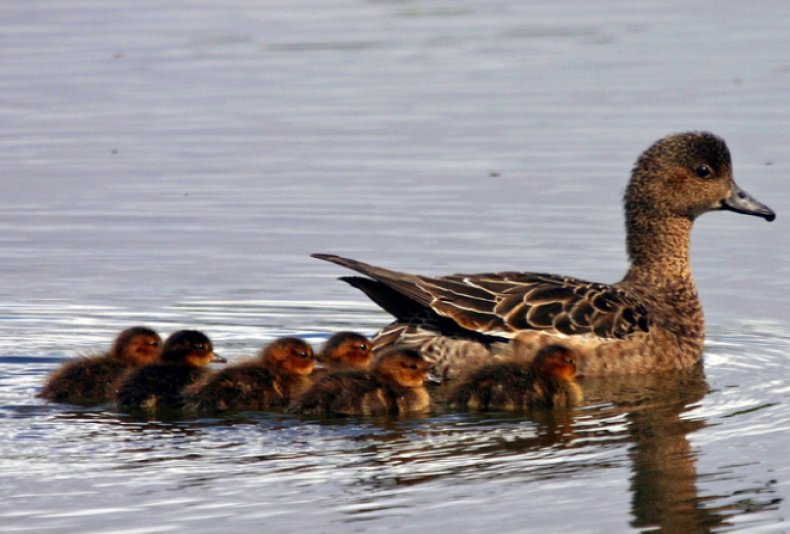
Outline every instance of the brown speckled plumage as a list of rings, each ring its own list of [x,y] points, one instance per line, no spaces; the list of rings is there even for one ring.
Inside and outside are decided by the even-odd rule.
[[[723,140],[707,132],[689,132],[665,137],[646,150],[636,162],[625,196],[627,247],[631,265],[623,280],[614,284],[603,284],[550,274],[511,272],[430,277],[392,271],[342,257],[318,253],[316,257],[356,270],[367,277],[346,277],[342,279],[361,290],[397,319],[374,338],[374,348],[400,343],[420,350],[441,377],[454,377],[464,369],[503,353],[530,360],[541,347],[559,341],[577,353],[580,375],[631,374],[687,367],[700,360],[704,338],[704,322],[702,309],[691,273],[688,254],[691,228],[696,217],[708,211],[724,209],[774,219],[774,213],[741,190],[734,182],[729,152]]]

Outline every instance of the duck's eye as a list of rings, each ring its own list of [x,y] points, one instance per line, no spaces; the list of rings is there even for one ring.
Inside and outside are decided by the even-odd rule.
[[[360,344],[358,347],[358,349],[364,351],[368,350],[368,346],[365,344]]]
[[[202,343],[198,343],[195,345],[195,349],[199,351],[205,351],[207,347],[206,348],[206,344]]]
[[[709,178],[713,173],[711,169],[708,165],[700,165],[694,169],[694,171],[698,177],[703,178]]]
[[[299,357],[305,359],[307,359],[309,356],[307,352],[305,351],[300,351],[298,354]]]

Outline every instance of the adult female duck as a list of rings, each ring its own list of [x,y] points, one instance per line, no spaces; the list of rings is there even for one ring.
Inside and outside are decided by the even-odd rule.
[[[438,376],[451,377],[467,366],[490,358],[501,342],[514,341],[507,346],[528,360],[543,346],[559,341],[577,353],[579,375],[631,374],[687,367],[700,360],[704,338],[704,317],[690,269],[688,253],[691,227],[697,216],[713,210],[729,210],[775,220],[774,212],[739,188],[733,180],[730,153],[724,141],[709,132],[686,132],[662,138],[645,151],[636,162],[625,194],[626,242],[631,266],[623,279],[615,284],[601,284],[553,274],[510,272],[432,277],[396,272],[338,256],[319,254],[313,256],[347,267],[369,276],[340,278],[363,291],[373,300],[397,319],[374,337],[374,348],[397,343],[417,348],[433,365]]]

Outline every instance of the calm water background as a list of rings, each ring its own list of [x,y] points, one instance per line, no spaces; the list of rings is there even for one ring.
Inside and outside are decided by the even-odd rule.
[[[612,532],[633,530],[778,532],[790,530],[790,417],[789,242],[790,3],[620,2],[420,1],[185,1],[168,7],[150,1],[8,1],[0,4],[0,527],[3,532],[154,532],[283,529],[323,532],[403,530]],[[271,413],[194,421],[138,421],[106,409],[44,404],[34,396],[48,372],[81,352],[105,349],[118,329],[141,322],[164,332],[201,327],[230,359],[241,358],[276,336],[295,333],[318,343],[333,331],[351,328],[370,334],[389,320],[357,291],[335,280],[341,269],[308,258],[309,252],[336,252],[398,269],[429,273],[519,269],[558,272],[601,281],[616,281],[626,269],[620,199],[634,158],[659,136],[687,129],[710,129],[729,141],[739,185],[778,211],[775,223],[729,213],[705,215],[696,225],[691,255],[709,326],[704,371],[588,384],[589,405],[570,413],[509,416],[442,413],[414,419],[314,422]]]

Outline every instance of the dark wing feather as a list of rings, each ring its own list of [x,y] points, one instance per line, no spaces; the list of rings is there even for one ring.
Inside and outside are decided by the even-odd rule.
[[[592,334],[606,338],[621,338],[649,330],[648,308],[633,295],[618,287],[549,274],[509,272],[469,275],[457,274],[448,276],[430,277],[401,273],[373,266],[354,260],[328,255],[313,256],[353,269],[366,275],[410,301],[416,306],[428,308],[440,316],[451,320],[461,328],[486,335],[509,337],[522,330],[537,330],[571,335],[580,334]],[[390,312],[393,306],[381,306]],[[395,314],[398,319],[409,319]],[[398,308],[407,308],[401,303]]]

